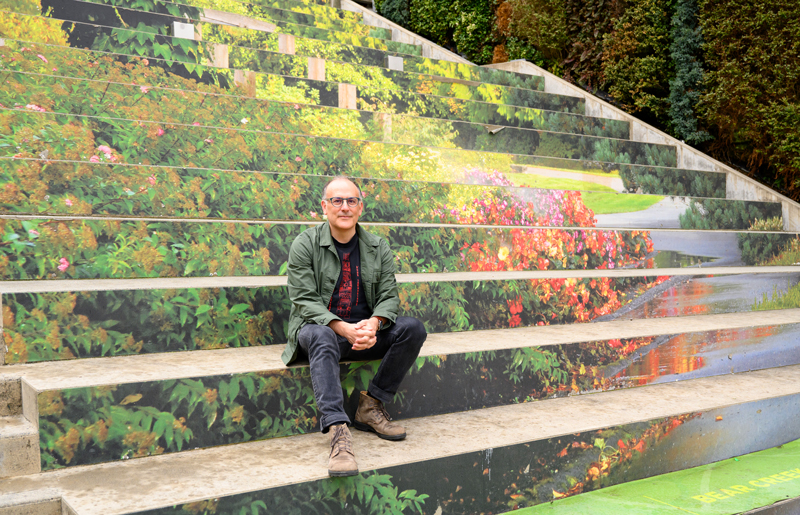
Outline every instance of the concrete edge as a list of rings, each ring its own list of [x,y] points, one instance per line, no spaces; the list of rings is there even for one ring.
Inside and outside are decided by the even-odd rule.
[[[579,270],[456,272],[404,274],[396,274],[397,283],[416,283],[478,281],[535,280],[550,279],[617,278],[675,276],[689,277],[696,276],[720,276],[750,274],[775,274],[800,273],[800,266],[794,266],[673,268],[649,269]],[[249,288],[286,286],[286,276],[271,276],[180,277],[176,278],[163,277],[122,279],[86,279],[7,281],[0,283],[0,294],[93,291],[106,290],[110,291],[127,290],[157,290],[166,289],[244,287]]]
[[[51,488],[43,488],[45,489],[34,490],[2,495],[0,495],[0,515],[62,515],[62,495],[59,490]]]
[[[631,141],[672,145],[676,146],[678,157],[678,168],[722,172],[727,174],[727,198],[741,200],[763,200],[781,202],[783,209],[784,230],[800,230],[800,204],[785,196],[770,189],[744,174],[706,155],[687,144],[643,122],[626,112],[594,96],[577,86],[525,60],[517,60],[509,62],[486,65],[486,67],[545,77],[545,92],[585,98],[586,104],[586,116],[600,117],[628,121],[631,125]]]

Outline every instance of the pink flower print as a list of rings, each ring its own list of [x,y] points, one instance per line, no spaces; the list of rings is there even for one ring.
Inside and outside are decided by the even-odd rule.
[[[140,91],[145,94],[149,92],[150,88],[149,86],[140,86]]]
[[[70,262],[65,258],[61,257],[59,261],[60,265],[59,263],[58,269],[62,272],[65,272],[70,266]]]
[[[298,156],[295,159],[296,162],[301,162],[302,160],[302,158]]]
[[[30,236],[37,237],[38,237],[40,233],[37,231],[33,229],[30,229],[28,232]]]
[[[198,122],[195,122],[191,125],[195,126],[199,126],[202,125]]]
[[[299,109],[301,107],[297,104],[293,104],[295,105],[293,106],[295,110]]]
[[[147,59],[142,59],[142,63],[146,66],[149,65],[149,60]]]
[[[94,155],[90,157],[89,161],[93,163],[101,162],[98,156],[96,155]]]
[[[27,104],[26,107],[27,109],[39,112],[46,112],[46,109],[43,108],[35,104]]]
[[[311,217],[315,218],[317,217],[317,213],[313,211],[311,211],[308,213],[312,216]]]
[[[271,126],[266,126],[266,130],[271,130]]]
[[[157,136],[159,137],[164,135],[165,133],[165,131],[161,128],[159,127],[156,133]]]
[[[152,185],[156,185],[156,178],[152,175],[148,177],[147,181]]]
[[[113,152],[111,148],[105,145],[101,145],[97,147],[97,150],[106,154],[110,154]]]
[[[209,144],[213,143],[213,139],[205,139],[204,142],[208,144]]]
[[[65,204],[70,207],[73,206],[73,202],[68,198],[65,199]]]
[[[39,57],[46,65],[48,62],[48,61],[43,55],[39,54],[37,54],[38,59]]]
[[[53,67],[55,68],[52,68],[52,72],[57,72],[57,68]]]

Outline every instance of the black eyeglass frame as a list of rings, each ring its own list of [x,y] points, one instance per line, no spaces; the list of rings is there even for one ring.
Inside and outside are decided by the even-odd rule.
[[[347,201],[348,206],[352,208],[357,207],[362,200],[361,198],[357,197],[331,197],[329,198],[323,198],[322,200],[328,201],[332,206],[341,208],[344,204],[344,201]]]

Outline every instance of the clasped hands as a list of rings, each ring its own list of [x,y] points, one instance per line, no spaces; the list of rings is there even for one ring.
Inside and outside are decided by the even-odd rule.
[[[359,351],[368,349],[375,345],[377,339],[376,335],[380,325],[380,321],[376,316],[360,321],[354,324],[338,320],[333,321],[328,325],[337,334],[346,338],[351,345],[353,350]]]

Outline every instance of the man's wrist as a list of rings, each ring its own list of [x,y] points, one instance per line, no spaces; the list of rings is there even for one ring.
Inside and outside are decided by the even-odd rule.
[[[370,318],[373,319],[377,321],[377,327],[376,331],[380,331],[381,330],[385,327],[386,323],[386,322],[382,317],[374,316]]]

